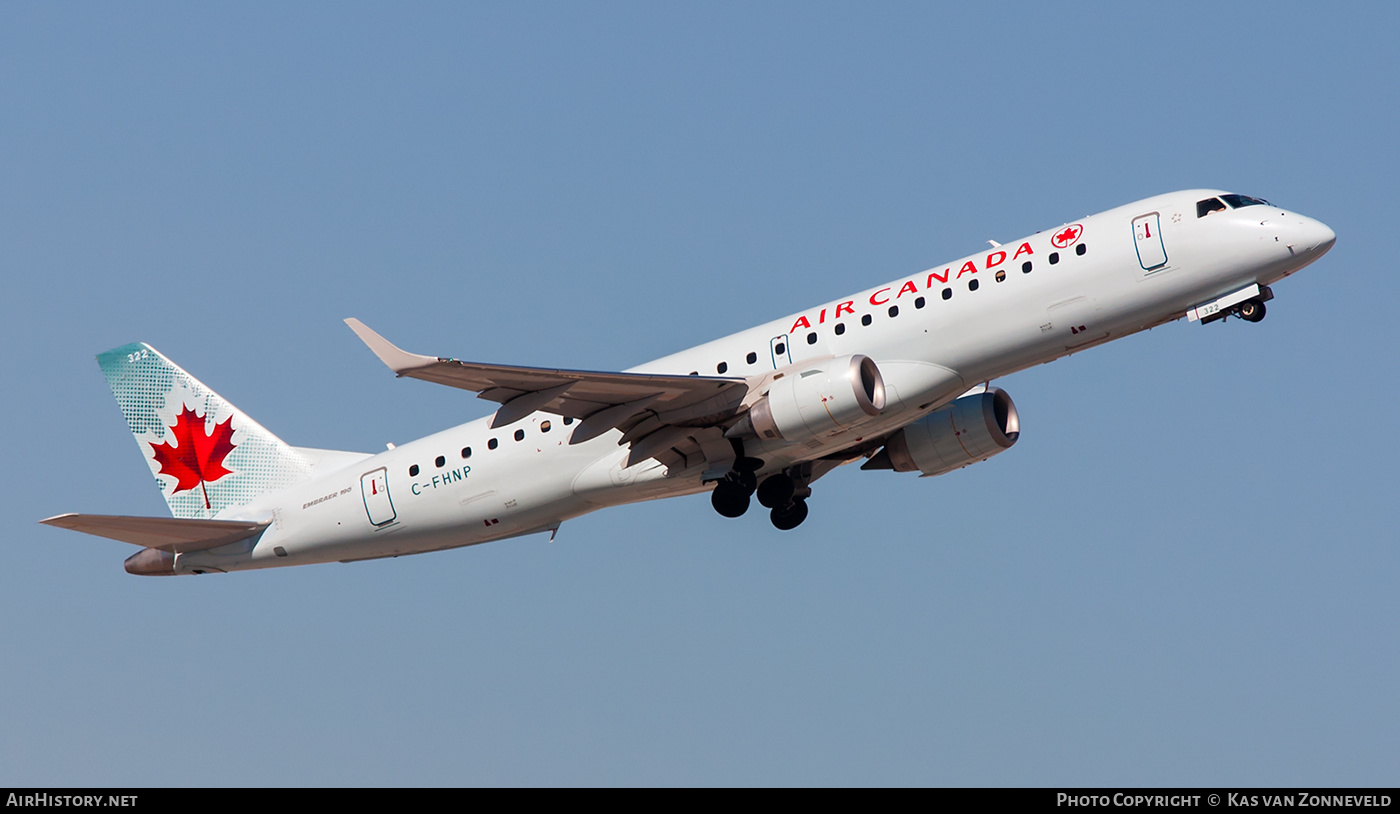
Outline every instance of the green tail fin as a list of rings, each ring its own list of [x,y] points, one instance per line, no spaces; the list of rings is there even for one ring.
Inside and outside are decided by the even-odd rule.
[[[225,510],[246,504],[261,494],[304,480],[311,472],[310,461],[147,344],[137,342],[101,354],[96,358],[174,517],[181,518],[214,518]]]

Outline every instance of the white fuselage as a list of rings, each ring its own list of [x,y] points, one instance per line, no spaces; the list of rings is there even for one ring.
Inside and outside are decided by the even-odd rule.
[[[1269,285],[1313,262],[1333,244],[1334,233],[1318,221],[1271,206],[1253,205],[1197,216],[1197,202],[1223,193],[1194,189],[1150,198],[1036,234],[641,365],[630,372],[742,377],[755,381],[774,371],[836,356],[864,354],[880,365],[890,396],[883,412],[856,436],[815,452],[809,445],[749,439],[744,454],[764,460],[760,476],[890,433],[947,403],[971,386],[1184,316],[1189,309],[1252,285]],[[555,528],[563,521],[607,506],[704,491],[703,467],[666,467],[653,458],[626,467],[627,451],[616,430],[576,445],[568,440],[578,422],[539,412],[495,430],[488,416],[369,457],[328,456],[311,479],[220,516],[273,522],[257,540],[178,556],[176,572],[221,571],[392,556],[463,546]]]

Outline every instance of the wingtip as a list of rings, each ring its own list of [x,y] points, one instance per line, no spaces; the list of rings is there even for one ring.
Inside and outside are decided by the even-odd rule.
[[[356,318],[351,317],[343,320],[374,354],[391,369],[397,373],[435,363],[437,358],[415,354],[402,350]]]

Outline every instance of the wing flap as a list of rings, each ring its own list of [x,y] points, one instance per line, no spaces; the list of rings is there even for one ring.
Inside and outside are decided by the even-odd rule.
[[[159,517],[92,515],[70,513],[44,519],[39,523],[68,529],[149,548],[176,553],[205,550],[236,542],[259,534],[272,524],[267,523]]]

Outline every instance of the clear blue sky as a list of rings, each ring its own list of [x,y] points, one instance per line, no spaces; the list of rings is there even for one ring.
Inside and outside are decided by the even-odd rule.
[[[1396,262],[1397,7],[1392,4],[799,4],[6,4],[0,11],[0,327],[8,449],[0,482],[0,785],[359,784],[1395,784],[1400,747],[1400,553],[1395,528]],[[1263,324],[1172,325],[1002,380],[1023,415],[1022,442],[998,459],[934,480],[846,468],[817,483],[807,525],[783,535],[758,516],[728,522],[702,496],[604,511],[566,524],[553,545],[540,536],[406,559],[223,576],[137,579],[120,568],[131,547],[36,525],[57,512],[160,514],[166,510],[92,358],[129,341],[149,341],[291,444],[374,451],[487,413],[471,395],[391,376],[340,322],[355,315],[413,351],[508,363],[620,369],[1003,241],[1151,194],[1198,185],[1262,196],[1331,224],[1339,243],[1319,264],[1280,284]]]

